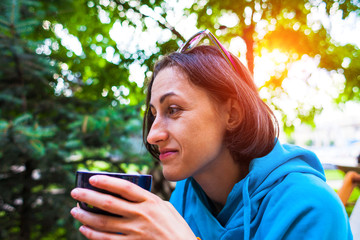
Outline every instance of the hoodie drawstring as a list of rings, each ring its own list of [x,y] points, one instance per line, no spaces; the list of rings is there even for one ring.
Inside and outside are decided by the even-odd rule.
[[[250,238],[250,226],[251,208],[250,199],[248,190],[249,182],[249,175],[245,180],[244,185],[242,191],[243,195],[244,207],[244,240],[249,240]]]

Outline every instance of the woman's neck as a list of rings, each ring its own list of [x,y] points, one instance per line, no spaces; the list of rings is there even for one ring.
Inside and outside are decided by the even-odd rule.
[[[200,174],[193,177],[202,188],[209,198],[216,204],[224,206],[226,202],[228,196],[236,183],[238,182],[246,176],[248,172],[248,166],[243,167],[238,163],[234,161],[229,152],[227,152],[226,156],[221,158],[221,160],[214,162],[207,170]]]

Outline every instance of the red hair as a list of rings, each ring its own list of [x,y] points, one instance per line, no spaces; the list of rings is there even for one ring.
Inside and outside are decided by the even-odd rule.
[[[154,157],[158,159],[159,153],[156,147],[147,142],[147,137],[152,125],[154,118],[149,108],[149,104],[151,97],[151,91],[153,82],[159,72],[168,67],[175,67],[184,73],[192,83],[206,90],[211,97],[216,101],[220,103],[224,103],[230,98],[235,99],[240,105],[242,112],[242,120],[238,127],[226,133],[225,138],[225,143],[231,154],[234,160],[242,164],[249,164],[252,159],[264,156],[272,150],[277,140],[279,127],[275,117],[271,110],[260,98],[257,88],[249,71],[233,54],[232,56],[234,61],[240,71],[236,73],[233,69],[225,60],[217,48],[213,46],[198,46],[188,51],[182,53],[174,52],[164,57],[159,61],[155,65],[152,77],[148,83],[146,105],[146,110],[143,125],[143,141],[147,149]]]

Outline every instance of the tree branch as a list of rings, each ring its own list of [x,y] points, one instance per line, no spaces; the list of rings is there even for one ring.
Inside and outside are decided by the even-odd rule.
[[[160,22],[159,20],[155,19],[152,17],[148,15],[141,13],[138,9],[134,8],[131,8],[133,11],[139,14],[143,17],[147,17],[152,19],[158,23],[163,29],[167,29],[169,30],[180,39],[183,41],[185,41],[185,38],[172,26],[163,18],[161,19],[163,19],[165,23]],[[114,0],[118,5],[122,5],[119,0]]]

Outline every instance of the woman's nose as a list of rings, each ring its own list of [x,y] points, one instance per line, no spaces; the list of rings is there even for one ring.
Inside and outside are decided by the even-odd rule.
[[[158,144],[166,140],[168,140],[167,139],[169,135],[164,123],[158,118],[157,120],[156,118],[152,125],[148,134],[147,139],[148,143],[154,145]]]

